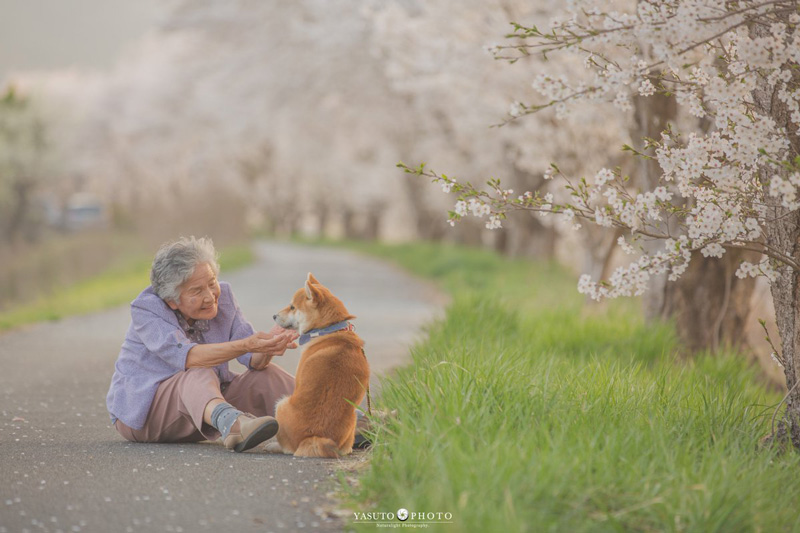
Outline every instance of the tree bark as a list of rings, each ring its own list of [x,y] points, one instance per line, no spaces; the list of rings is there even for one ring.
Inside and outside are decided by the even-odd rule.
[[[775,309],[776,321],[781,340],[780,344],[787,386],[789,390],[786,400],[787,407],[785,416],[779,425],[778,435],[789,435],[795,447],[800,448],[800,391],[797,387],[799,380],[796,356],[800,351],[800,309],[798,308],[800,280],[800,273],[789,266],[784,266],[777,269],[777,276],[770,286]],[[792,258],[796,261],[800,260],[800,248],[797,243],[800,236],[800,212],[788,213],[784,207],[772,206],[771,213],[777,220],[767,227],[767,243],[790,253]]]

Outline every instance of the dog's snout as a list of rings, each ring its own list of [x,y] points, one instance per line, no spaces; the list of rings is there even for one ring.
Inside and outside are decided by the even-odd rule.
[[[277,320],[278,315],[276,314],[274,315],[273,316],[273,320]]]

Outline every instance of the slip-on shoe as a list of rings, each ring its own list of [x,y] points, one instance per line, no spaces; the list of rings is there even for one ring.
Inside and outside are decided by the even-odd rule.
[[[223,442],[227,449],[232,449],[236,452],[242,452],[250,449],[264,442],[274,436],[278,430],[278,423],[276,419],[270,416],[256,417],[245,413],[236,418],[239,425],[239,430],[232,430]]]

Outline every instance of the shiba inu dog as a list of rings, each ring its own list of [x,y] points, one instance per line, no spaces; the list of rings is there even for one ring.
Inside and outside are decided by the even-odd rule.
[[[280,426],[275,441],[267,445],[267,452],[281,452],[301,457],[324,457],[335,458],[352,452],[356,422],[355,406],[363,400],[369,381],[369,367],[363,349],[363,342],[348,321],[355,318],[335,296],[309,273],[304,286],[295,293],[290,305],[274,315],[275,321],[284,328],[295,329],[301,334],[299,342],[304,348],[295,376],[295,388],[294,393],[276,403],[276,418]]]

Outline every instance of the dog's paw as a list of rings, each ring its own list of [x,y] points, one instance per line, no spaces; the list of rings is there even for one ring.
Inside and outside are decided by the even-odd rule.
[[[267,453],[280,454],[284,452],[281,446],[275,438],[268,440],[264,446],[264,451]]]

